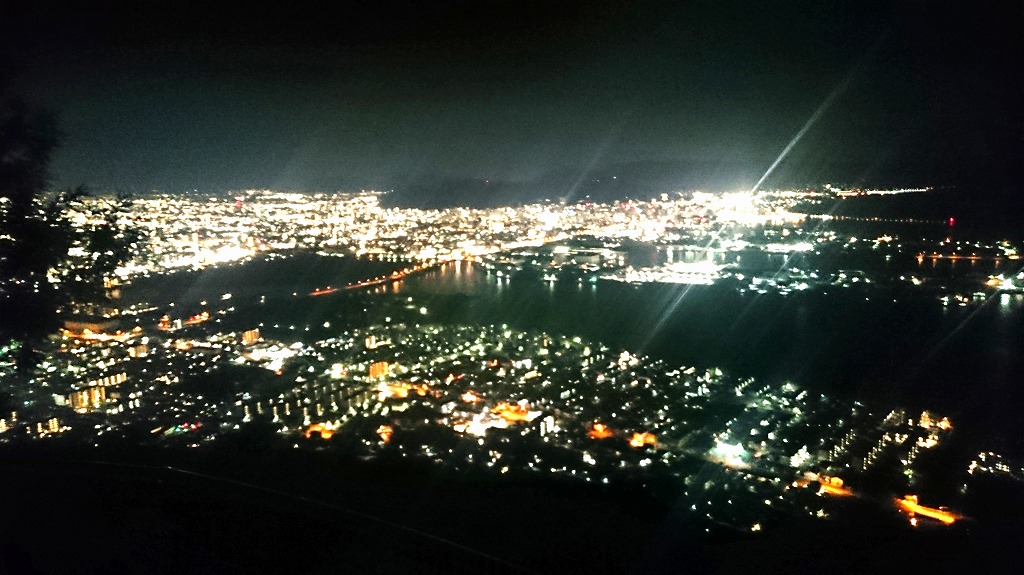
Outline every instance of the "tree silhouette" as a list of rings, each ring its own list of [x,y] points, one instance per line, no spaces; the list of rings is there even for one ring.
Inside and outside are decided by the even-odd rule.
[[[44,196],[48,182],[48,167],[51,155],[59,143],[60,136],[50,115],[14,97],[6,97],[0,103],[0,331],[4,339],[27,339],[49,331],[55,327],[56,317],[49,310],[56,310],[58,304],[56,291],[47,278],[47,273],[67,252],[67,236],[54,219],[59,207],[52,201],[45,201]]]
[[[117,225],[116,215],[121,199],[114,203],[92,202],[87,205],[81,201],[90,194],[84,187],[61,191],[50,191],[48,170],[51,157],[62,139],[51,114],[15,96],[0,94],[0,345],[12,341],[30,344],[55,331],[61,325],[58,311],[72,303],[104,298],[103,281],[130,255],[128,247],[138,238]],[[71,209],[86,214],[91,224],[74,227],[69,217]],[[70,254],[72,247],[78,247],[79,257],[74,259]]]

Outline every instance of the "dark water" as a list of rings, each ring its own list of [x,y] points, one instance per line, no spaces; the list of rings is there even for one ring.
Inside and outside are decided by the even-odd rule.
[[[173,304],[194,308],[202,301],[217,302],[226,294],[231,294],[230,302],[249,301],[262,296],[278,302],[295,294],[304,296],[315,289],[343,286],[349,282],[385,275],[403,267],[405,263],[378,259],[326,256],[308,252],[302,252],[282,257],[265,257],[250,261],[200,270],[180,272],[138,279],[122,292],[126,303],[146,302],[160,306]]]
[[[885,410],[898,404],[912,409],[933,409],[968,427],[988,448],[1009,453],[1024,453],[1024,422],[1017,412],[1024,403],[1024,296],[1003,293],[971,307],[943,306],[933,293],[895,295],[886,290],[822,289],[785,295],[742,293],[724,286],[632,285],[609,281],[585,282],[498,278],[474,263],[451,264],[382,288],[310,298],[310,290],[380,273],[403,264],[325,258],[309,254],[293,259],[250,263],[157,283],[164,287],[175,285],[179,309],[200,298],[216,300],[221,292],[234,292],[233,300],[217,304],[238,306],[236,313],[225,317],[225,328],[243,328],[262,322],[265,335],[301,339],[330,337],[346,326],[394,320],[445,323],[508,324],[520,329],[535,329],[575,336],[661,358],[672,364],[718,367],[740,377],[749,375],[774,381],[790,380],[827,394],[859,400]],[[935,274],[960,273],[939,262]],[[916,272],[926,276],[932,264],[925,261]]]
[[[502,280],[471,264],[450,265],[435,274],[411,279],[402,286],[402,294],[413,295],[443,321],[505,323],[521,328],[543,329],[598,340],[610,346],[636,350],[680,364],[720,367],[737,375],[750,375],[777,381],[787,378],[810,388],[883,406],[897,404],[913,408],[931,408],[986,429],[998,430],[999,442],[1014,442],[1023,430],[1016,411],[1024,404],[1024,295],[996,295],[982,305],[945,307],[932,296],[894,298],[886,292],[836,289],[779,296],[775,294],[740,294],[736,290],[717,286],[633,285],[604,281],[593,284]]]
[[[906,237],[913,237],[921,233],[941,232],[990,239],[1019,238],[1024,234],[1024,221],[1018,215],[1021,211],[1024,198],[1017,187],[991,187],[974,185],[939,188],[926,193],[915,193],[886,196],[865,196],[847,199],[830,200],[821,204],[805,206],[809,213],[827,213],[837,216],[869,218],[875,217],[936,222],[938,227],[928,224],[902,226],[890,223],[884,224],[888,231]],[[956,221],[953,229],[941,229],[951,216]],[[861,226],[847,224],[854,227],[870,227],[875,231],[878,225],[866,224]]]

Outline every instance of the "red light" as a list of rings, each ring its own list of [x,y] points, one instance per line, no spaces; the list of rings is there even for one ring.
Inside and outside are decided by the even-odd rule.
[[[950,217],[948,221],[949,227],[953,227],[955,224],[955,219],[954,217]]]

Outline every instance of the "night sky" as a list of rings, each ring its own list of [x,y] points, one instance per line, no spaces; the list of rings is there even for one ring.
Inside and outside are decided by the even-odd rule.
[[[625,193],[642,189],[750,189],[818,110],[817,117],[762,187],[840,182],[850,185],[956,185],[1011,190],[1022,175],[1023,3],[1013,1],[973,2],[659,2],[423,1],[327,2],[299,0],[271,10],[254,2],[16,2],[0,0],[0,81],[57,113],[66,140],[51,166],[55,183],[139,192],[251,188],[433,190],[491,181],[497,190],[533,190],[546,195],[576,196],[603,179]]]

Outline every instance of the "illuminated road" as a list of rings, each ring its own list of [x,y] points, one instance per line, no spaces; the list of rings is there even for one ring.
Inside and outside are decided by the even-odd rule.
[[[915,515],[919,515],[937,520],[946,525],[952,525],[956,520],[964,518],[960,515],[946,510],[922,506],[918,503],[918,499],[916,495],[908,495],[901,499],[894,499],[894,503],[900,511],[905,512],[911,517],[911,524],[916,526],[916,520]]]

